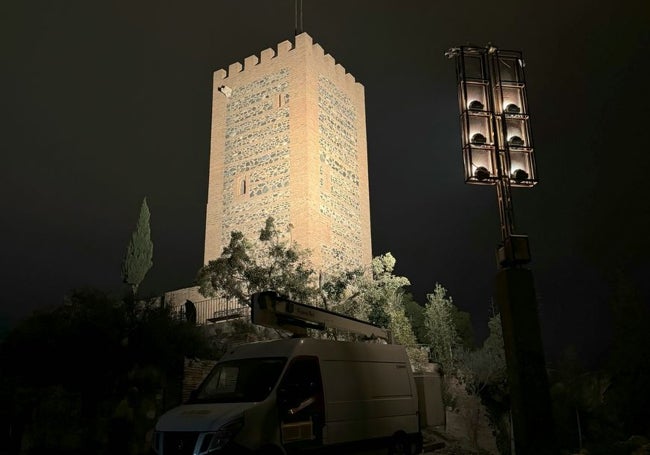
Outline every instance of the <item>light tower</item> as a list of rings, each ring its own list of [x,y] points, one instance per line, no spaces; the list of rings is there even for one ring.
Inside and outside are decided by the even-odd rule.
[[[496,186],[502,240],[497,247],[496,299],[500,310],[507,366],[516,454],[550,454],[555,453],[549,390],[532,273],[526,266],[531,260],[528,236],[516,234],[511,192],[512,187],[530,188],[538,182],[530,124],[523,59],[520,51],[505,51],[490,45],[484,47],[464,46],[449,49],[445,55],[456,62],[461,128],[461,138],[465,183]]]

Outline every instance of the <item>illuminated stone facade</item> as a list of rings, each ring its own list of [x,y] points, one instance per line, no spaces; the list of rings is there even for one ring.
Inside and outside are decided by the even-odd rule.
[[[310,251],[313,264],[317,270],[329,271],[333,268],[367,266],[371,261],[371,245],[364,96],[364,88],[304,33],[295,37],[295,45],[288,41],[278,44],[277,50],[265,49],[259,56],[253,56],[214,73],[211,144],[204,262],[217,258],[229,241],[231,231],[239,230],[249,238],[256,238],[267,217],[272,216],[281,232],[291,232],[291,239]]]

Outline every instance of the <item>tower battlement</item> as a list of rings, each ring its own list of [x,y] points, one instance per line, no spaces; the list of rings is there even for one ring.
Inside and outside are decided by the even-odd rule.
[[[341,85],[351,90],[363,92],[363,85],[356,81],[354,76],[349,72],[329,54],[325,54],[323,48],[318,44],[313,42],[311,36],[306,33],[302,33],[295,37],[295,44],[288,40],[283,41],[277,44],[276,49],[268,48],[263,50],[257,55],[252,55],[245,58],[243,64],[240,62],[235,62],[229,65],[227,69],[220,69],[214,72],[214,83],[221,85],[231,78],[243,72],[257,71],[264,72],[268,65],[272,64],[275,59],[288,55],[293,52],[303,52],[312,58],[324,62],[326,68],[330,69],[329,73],[335,75],[335,80],[337,85]]]

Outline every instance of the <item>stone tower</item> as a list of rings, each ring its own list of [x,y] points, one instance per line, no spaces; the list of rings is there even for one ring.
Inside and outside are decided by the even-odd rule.
[[[272,216],[281,232],[290,232],[291,239],[310,251],[314,269],[326,271],[339,267],[368,266],[372,261],[371,243],[364,89],[350,74],[306,34],[295,36],[295,44],[285,41],[278,44],[277,51],[268,49],[229,66],[214,73],[211,144],[204,263],[219,257],[233,230],[241,231],[250,239],[257,238],[267,217]]]

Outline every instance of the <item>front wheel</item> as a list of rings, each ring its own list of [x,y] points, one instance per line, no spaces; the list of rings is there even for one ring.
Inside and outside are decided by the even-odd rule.
[[[271,445],[268,445],[261,448],[254,452],[255,455],[284,455],[284,452],[279,448],[275,446]]]
[[[389,449],[388,455],[411,455],[411,446],[410,442],[407,437],[403,434],[397,434],[393,436]]]

